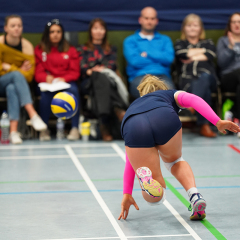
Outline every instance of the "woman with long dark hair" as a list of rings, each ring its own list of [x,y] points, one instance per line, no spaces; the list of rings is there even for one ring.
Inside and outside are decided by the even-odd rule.
[[[80,72],[78,54],[75,48],[69,45],[69,43],[65,40],[64,35],[64,30],[63,26],[58,19],[54,19],[47,23],[44,30],[40,44],[35,48],[36,68],[35,75],[35,79],[38,83],[42,82],[46,82],[51,84],[54,81],[60,81],[69,83],[72,86],[66,90],[75,95],[79,103],[79,92],[78,87],[76,81],[78,80]],[[46,91],[41,93],[40,108],[40,115],[45,123],[48,124],[48,122],[51,112],[50,104],[52,99],[57,92],[50,92]],[[72,117],[71,121],[72,125],[72,129],[67,137],[70,140],[75,140],[79,139],[78,123],[79,121],[79,109],[76,114]],[[46,141],[51,139],[50,134],[48,130],[47,130],[40,133],[40,141]]]
[[[113,85],[107,76],[108,73],[114,75],[117,69],[117,49],[109,44],[107,37],[107,27],[105,22],[101,18],[96,18],[91,21],[89,25],[88,34],[88,39],[87,43],[79,48],[80,60],[81,68],[82,86],[83,92],[85,89],[85,93],[90,91],[94,91],[94,96],[96,104],[96,114],[99,118],[101,134],[104,141],[110,141],[113,139],[110,128],[110,118],[113,111],[121,122],[125,112],[127,105],[120,96],[116,86]],[[91,87],[86,90],[87,85]]]
[[[222,37],[218,40],[217,47],[218,65],[220,69],[221,81],[221,88],[223,92],[235,92],[236,94],[235,104],[231,110],[234,117],[240,119],[240,12],[234,12],[229,18],[226,28],[225,32],[225,36]],[[238,136],[240,137],[239,133]]]
[[[33,45],[26,39],[22,37],[23,25],[21,16],[17,15],[10,15],[5,18],[4,28],[5,34],[0,37],[0,97],[7,97],[7,108],[10,120],[10,142],[14,144],[21,144],[22,140],[17,130],[18,126],[20,111],[20,107],[24,107],[30,117],[33,128],[38,131],[41,131],[47,128],[46,124],[41,119],[38,115],[33,106],[28,82],[31,82],[33,78],[35,65]]]

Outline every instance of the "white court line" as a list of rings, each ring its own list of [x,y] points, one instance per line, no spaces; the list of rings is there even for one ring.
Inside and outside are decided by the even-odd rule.
[[[197,240],[201,240],[201,239],[197,234],[190,226],[180,215],[172,206],[166,199],[163,203],[168,209],[175,217],[185,228],[192,236],[193,238]],[[121,148],[115,143],[112,143],[112,147],[119,155],[123,160],[125,162],[126,162],[125,158],[125,154]]]
[[[127,240],[126,236],[125,235],[110,211],[106,204],[97,190],[95,186],[89,177],[87,173],[83,167],[75,154],[72,149],[69,145],[65,145],[65,148],[72,160],[74,164],[85,181],[91,191],[108,218],[118,235],[121,240]]]
[[[126,158],[125,160],[126,157],[125,154],[121,148],[115,143],[112,143],[111,146],[118,154],[122,159],[125,163],[126,162]]]
[[[64,148],[66,144],[65,142],[65,144],[51,145],[20,145],[16,146],[11,145],[7,146],[9,145],[0,146],[0,150],[4,150],[15,149],[13,150],[22,149],[40,149],[47,148]],[[77,144],[67,144],[70,146],[74,148],[76,147],[79,148],[94,148],[105,147],[109,147],[112,145],[109,143],[105,143],[91,144],[84,144],[81,143]]]
[[[12,156],[0,157],[0,160],[16,160],[39,159],[52,159],[69,158],[69,155],[49,155],[35,156],[31,156],[27,155],[29,156]],[[111,153],[107,154],[83,154],[75,155],[80,158],[85,158],[108,157],[114,157],[119,156],[118,154],[114,153]]]
[[[165,198],[165,201],[163,203],[168,209],[177,219],[185,228],[193,237],[193,238],[197,240],[201,240],[201,239],[197,234],[190,226],[180,215],[172,206]]]
[[[143,236],[127,236],[127,239],[134,238],[155,238],[172,237],[188,237],[192,235],[190,234],[177,234],[175,235],[159,235]],[[97,238],[76,238],[60,239],[43,239],[46,240],[95,240],[95,239],[99,240],[104,239],[102,240],[107,239],[119,239],[119,237],[99,237]]]

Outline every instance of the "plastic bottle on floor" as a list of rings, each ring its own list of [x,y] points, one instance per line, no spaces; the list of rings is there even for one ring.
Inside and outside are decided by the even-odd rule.
[[[9,135],[10,121],[8,117],[8,115],[6,111],[5,110],[2,114],[1,119],[1,143],[4,144],[9,144]]]
[[[57,119],[56,130],[56,136],[57,140],[61,140],[65,138],[64,133],[64,125],[65,125],[63,120],[60,118]]]

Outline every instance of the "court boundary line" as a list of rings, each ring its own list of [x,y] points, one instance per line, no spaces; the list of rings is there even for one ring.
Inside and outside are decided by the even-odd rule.
[[[235,145],[231,144],[228,144],[228,148],[229,147],[233,150],[238,153],[240,153],[240,149],[238,149]]]
[[[109,143],[97,143],[99,144],[93,143],[88,144],[86,143],[82,143],[74,144],[62,143],[64,144],[50,145],[15,145],[8,145],[0,146],[0,150],[12,150],[10,149],[16,150],[21,149],[19,150],[26,149],[30,149],[37,148],[35,149],[50,148],[64,148],[66,144],[67,145],[71,146],[73,148],[92,148],[109,147],[112,145]]]
[[[30,155],[26,156],[10,156],[0,157],[0,161],[9,160],[17,160],[40,159],[55,159],[59,158],[63,159],[65,158],[69,158],[69,155],[45,155],[39,156],[33,155]],[[77,154],[75,155],[79,158],[88,158],[105,157],[116,157],[119,155],[116,153],[106,153],[104,154]]]
[[[212,234],[216,239],[221,240],[227,240],[211,223],[206,219],[204,219],[200,221]],[[165,179],[166,184],[167,186],[178,199],[188,208],[188,207],[190,204],[186,198],[182,196],[182,194],[173,186],[172,186],[170,182],[169,182]]]
[[[154,238],[159,237],[157,238],[168,237],[178,237],[183,236],[184,238],[184,236],[188,237],[193,235],[189,234],[179,234],[173,235],[174,234],[170,235],[159,235],[143,236],[127,236],[126,235],[127,239],[134,238]],[[62,239],[41,239],[44,240],[99,240],[104,239],[102,240],[107,239],[119,239],[119,237],[101,237],[95,238],[95,237],[93,238],[70,238],[64,239],[66,238]]]
[[[66,150],[75,166],[88,186],[92,193],[95,198],[104,212],[115,230],[117,234],[120,238],[122,240],[127,240],[126,236],[113,216],[110,210],[104,201],[97,189],[93,183],[85,170],[77,157],[73,151],[70,145],[65,145],[64,147]]]
[[[198,235],[191,227],[180,215],[166,199],[163,203],[172,214],[182,225],[191,235],[194,239],[198,240],[202,240],[201,239]],[[117,152],[124,162],[126,162],[125,158],[125,154],[121,148],[115,143],[112,143],[111,145],[113,149]]]

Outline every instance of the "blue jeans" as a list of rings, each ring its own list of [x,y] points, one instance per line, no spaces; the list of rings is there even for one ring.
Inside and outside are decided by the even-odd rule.
[[[50,119],[51,109],[51,102],[53,98],[57,92],[51,92],[45,91],[47,92],[41,92],[41,97],[40,104],[39,109],[40,107],[40,115],[43,121],[48,125],[49,117]],[[76,82],[68,82],[71,86],[71,87],[62,91],[66,91],[71,93],[77,98],[78,104],[78,108],[77,112],[71,119],[72,127],[77,127],[78,129],[79,117],[80,102],[79,91],[78,86]]]
[[[211,92],[215,92],[217,88],[216,89],[217,85],[216,78],[212,75],[206,73],[202,73],[200,77],[197,79],[181,79],[180,88],[182,90],[189,92],[198,96],[205,100],[210,106],[211,104]],[[207,121],[202,115],[197,112],[196,111],[197,119],[197,123],[198,125],[202,125],[208,123],[208,119]]]
[[[135,98],[136,98],[140,97],[139,93],[137,89],[137,88],[141,81],[144,76],[138,76],[132,80],[129,84],[129,91],[131,95]],[[164,75],[155,75],[160,78],[161,78],[161,80],[165,81],[167,85],[168,85],[170,89],[175,89],[175,86],[172,80],[168,76]]]
[[[21,73],[17,71],[13,71],[13,72],[8,73],[0,77],[0,96],[8,98],[7,99],[7,107],[9,118],[10,120],[14,120],[19,121],[20,107],[26,106],[24,105],[32,103],[31,95],[30,93],[29,86],[25,78]]]

